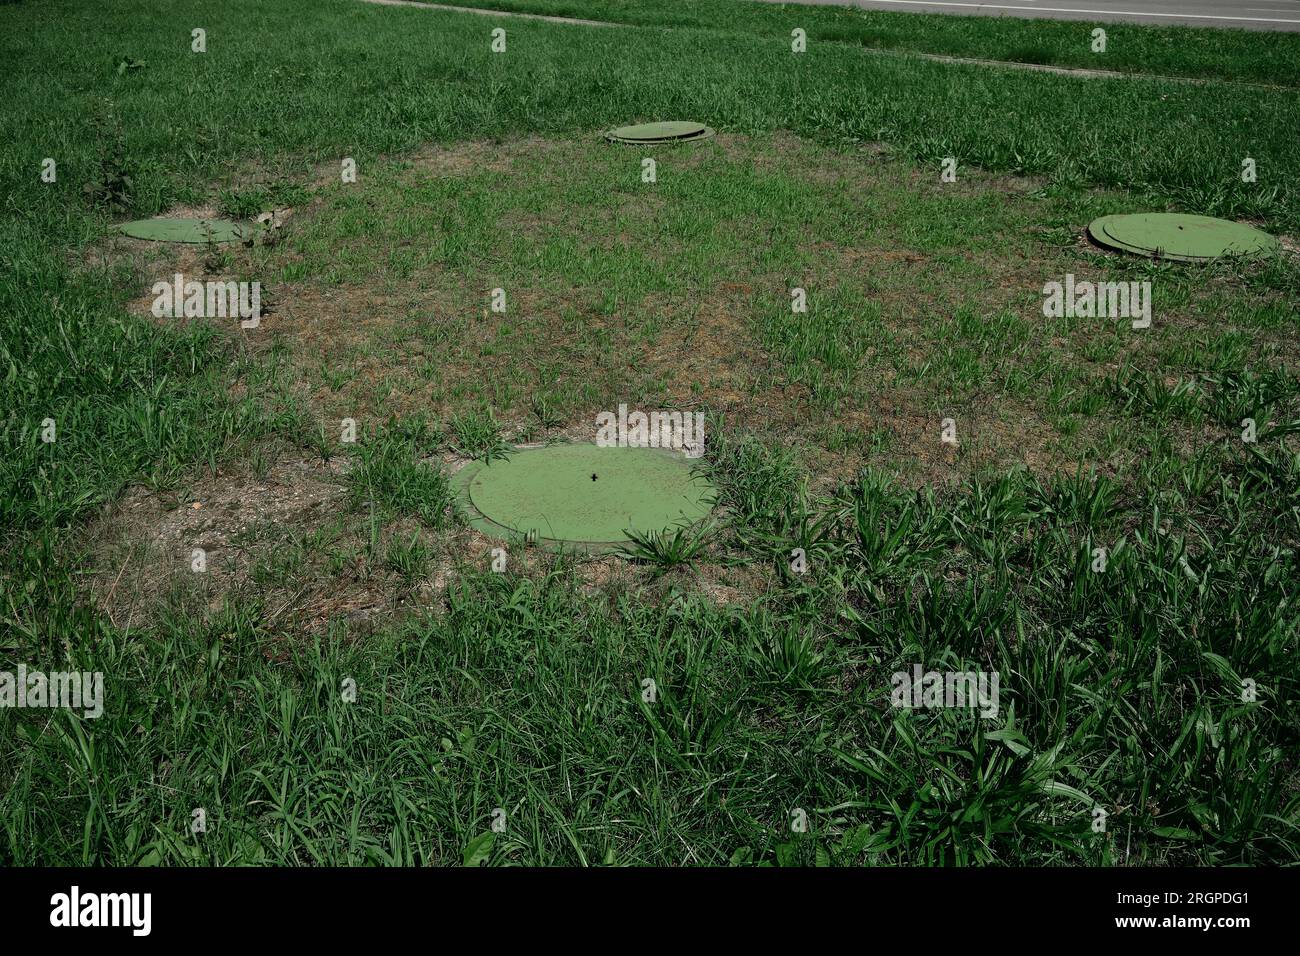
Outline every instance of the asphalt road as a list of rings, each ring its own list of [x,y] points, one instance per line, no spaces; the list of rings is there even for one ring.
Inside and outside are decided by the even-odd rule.
[[[760,0],[764,2],[785,2],[819,5],[851,6],[872,10],[886,10],[1110,22],[1131,22],[1279,31],[1300,31],[1300,0],[994,0],[986,3],[973,0]]]

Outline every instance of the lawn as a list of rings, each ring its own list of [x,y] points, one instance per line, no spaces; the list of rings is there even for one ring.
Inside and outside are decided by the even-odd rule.
[[[790,43],[792,30],[802,29],[809,44],[843,44],[873,50],[995,60],[1090,70],[1102,70],[1293,87],[1300,86],[1300,37],[1295,33],[1164,26],[1152,21],[1139,24],[1017,19],[993,16],[958,16],[739,0],[457,0],[456,6],[593,20],[646,28],[665,27],[727,33],[745,33]],[[1100,28],[1105,32],[1105,49],[1094,49],[1093,31]]]
[[[336,0],[120,3],[106,10],[62,0],[0,5],[0,48],[11,68],[1,112],[13,146],[0,157],[0,393],[5,411],[0,478],[0,666],[104,672],[105,713],[0,711],[0,860],[13,864],[1279,864],[1296,862],[1300,808],[1296,709],[1300,392],[1294,90],[1036,74],[864,54],[856,30],[942,25],[925,51],[1012,58],[1016,46],[1064,49],[1067,25],[804,11],[807,26],[850,31],[792,55],[782,8],[711,4],[655,5],[529,2],[529,9],[648,24],[611,31]],[[455,497],[456,470],[523,441],[591,440],[595,415],[622,404],[703,412],[717,515],[691,542],[649,539],[632,559],[513,546],[503,573]],[[1096,215],[1155,208],[1227,216],[1284,236],[1284,253],[1255,262],[1183,265],[1108,254],[1081,238]],[[1289,39],[1268,35],[1116,27],[1117,35],[1201,52],[1150,69],[1256,81]],[[111,236],[111,223],[180,209],[245,219],[279,209],[284,227],[255,245],[177,247]],[[262,282],[262,326],[154,318],[151,285],[175,275]],[[891,674],[913,668],[999,673],[998,713],[891,707]],[[1043,288],[1065,278],[1150,283],[1153,323],[1043,315]],[[603,142],[600,131],[625,122],[683,116],[718,128],[713,140],[648,150]],[[493,27],[507,28],[506,52],[489,50]],[[206,30],[207,53],[190,52],[192,28]],[[1241,181],[1242,158],[1257,161],[1259,181]]]

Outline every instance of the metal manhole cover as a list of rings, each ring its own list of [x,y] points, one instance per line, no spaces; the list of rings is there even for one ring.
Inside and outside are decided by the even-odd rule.
[[[714,130],[700,123],[681,121],[668,121],[624,126],[608,131],[605,135],[610,141],[638,144],[653,144],[679,142],[711,138],[714,134]]]
[[[241,240],[246,233],[240,224],[228,220],[184,218],[158,218],[128,222],[117,227],[120,232],[134,238],[154,241],[198,244],[231,242]]]
[[[536,536],[539,542],[599,549],[614,549],[627,542],[626,529],[649,532],[696,523],[705,518],[713,506],[712,488],[681,453],[658,448],[612,447],[573,443],[518,449],[505,459],[468,464],[458,475],[473,526],[497,537]]]
[[[1093,221],[1087,229],[1091,238],[1100,245],[1141,255],[1181,261],[1200,262],[1226,256],[1250,256],[1272,252],[1279,247],[1275,238],[1249,225],[1205,216],[1181,214],[1154,213],[1105,216]]]

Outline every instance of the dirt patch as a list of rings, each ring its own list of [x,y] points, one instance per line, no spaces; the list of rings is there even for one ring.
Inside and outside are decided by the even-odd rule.
[[[338,617],[354,619],[393,603],[381,583],[355,573],[362,562],[357,529],[345,517],[344,459],[290,458],[268,463],[260,475],[238,464],[190,480],[170,491],[158,492],[136,485],[87,528],[88,562],[86,569],[92,597],[118,627],[146,626],[155,618],[161,600],[179,608],[213,612],[229,598],[239,598],[262,608],[265,626],[294,626],[316,631]]]

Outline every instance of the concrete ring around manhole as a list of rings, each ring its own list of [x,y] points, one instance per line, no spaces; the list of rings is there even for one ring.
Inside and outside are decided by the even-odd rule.
[[[529,541],[550,549],[603,553],[619,551],[628,544],[627,529],[645,533],[699,524],[709,515],[716,501],[712,487],[686,455],[666,449],[633,447],[602,447],[592,443],[557,443],[517,447],[504,458],[469,463],[455,475],[460,506],[472,527],[497,539]]]
[[[222,243],[242,240],[248,232],[240,223],[219,219],[179,218],[156,218],[127,222],[116,227],[119,232],[133,238],[152,241],[195,244]]]
[[[1168,213],[1140,214],[1103,216],[1088,224],[1088,234],[1095,243],[1107,248],[1148,257],[1187,262],[1205,262],[1224,257],[1247,257],[1270,254],[1281,247],[1276,238],[1250,225],[1206,216]]]
[[[639,145],[661,145],[673,143],[690,142],[711,138],[715,135],[715,130],[700,123],[684,121],[668,121],[639,124],[620,127],[607,131],[604,135],[607,140],[620,143]]]

